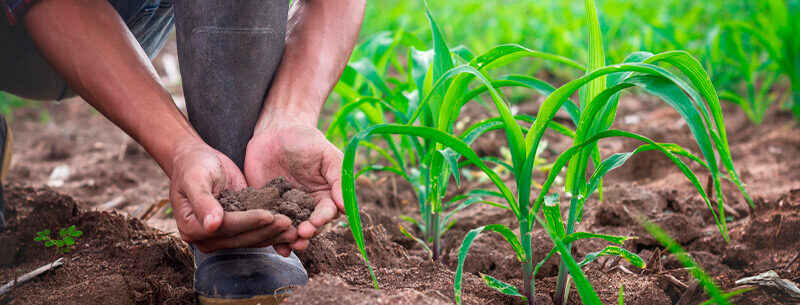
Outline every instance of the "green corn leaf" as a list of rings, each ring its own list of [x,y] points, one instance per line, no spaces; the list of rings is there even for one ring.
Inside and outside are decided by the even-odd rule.
[[[688,52],[682,51],[671,51],[657,54],[647,59],[644,63],[652,63],[665,62],[674,66],[683,72],[694,86],[699,90],[700,94],[692,93],[695,91],[688,91],[694,102],[702,104],[702,100],[699,95],[706,101],[713,117],[716,129],[716,135],[712,135],[722,160],[732,180],[737,186],[742,194],[750,205],[754,207],[752,199],[744,188],[736,171],[731,156],[728,142],[721,108],[716,91],[710,79],[700,63],[692,56]],[[706,122],[710,124],[707,114],[704,107],[700,107]],[[685,90],[686,86],[680,86]]]
[[[458,262],[454,283],[454,288],[456,303],[460,305],[461,303],[462,288],[463,266],[468,252],[475,238],[485,230],[494,231],[501,234],[512,247],[517,255],[518,260],[523,261],[525,255],[522,249],[521,243],[509,228],[503,225],[495,224],[480,227],[469,231],[464,238],[459,249]]]
[[[566,243],[571,243],[577,240],[592,238],[602,239],[616,244],[622,245],[626,240],[636,239],[636,236],[621,236],[602,234],[593,233],[585,232],[574,232],[567,235],[563,240]]]
[[[413,240],[422,246],[429,254],[429,256],[433,254],[430,248],[427,244],[426,242],[419,238],[418,238],[406,230],[404,226],[398,224],[399,229],[403,235]]]
[[[481,273],[480,275],[486,285],[492,288],[501,293],[512,296],[520,297],[524,300],[527,300],[527,298],[521,294],[519,292],[516,287],[510,284],[504,282],[491,276]]]
[[[718,304],[730,304],[725,296],[715,283],[712,278],[705,273],[701,267],[697,265],[691,257],[669,236],[655,224],[643,220],[639,220],[641,225],[660,243],[680,261],[699,282],[707,294],[711,296],[713,301]]]
[[[646,263],[639,256],[623,248],[616,246],[608,246],[601,250],[602,251],[588,253],[584,258],[578,265],[582,267],[590,263],[600,257],[605,256],[618,256],[626,260],[636,267],[641,268],[646,268]]]
[[[744,288],[725,293],[723,295],[726,300],[731,298],[732,297],[745,293],[756,289],[756,287],[746,287],[748,288]],[[716,300],[712,298],[700,304],[701,305],[707,305],[716,304]]]
[[[621,284],[619,289],[618,296],[618,305],[624,305],[624,284]]]
[[[458,56],[466,62],[472,61],[475,56],[473,52],[469,50],[466,46],[462,45],[460,45],[451,49],[452,53]]]
[[[555,194],[544,196],[544,203],[543,213],[549,229],[560,238],[563,239],[565,235],[565,230],[560,208],[560,203],[558,193],[553,193]]]
[[[432,80],[439,80],[447,71],[451,70],[454,66],[450,51],[440,30],[440,29],[431,13],[426,0],[425,3],[425,10],[431,29],[434,54],[432,74]],[[432,113],[434,117],[438,117],[438,114],[440,99],[444,97],[444,88],[449,87],[449,80],[448,79],[443,87],[432,88],[431,95],[435,97],[432,103]]]
[[[377,70],[377,69],[369,58],[363,58],[355,62],[349,64],[353,69],[363,76],[377,89],[379,93],[388,98],[393,96],[391,89],[388,86],[385,81],[380,75]]]
[[[565,65],[584,72],[585,66],[571,59],[561,56],[549,53],[529,49],[517,44],[505,44],[497,46],[482,54],[473,59],[471,65],[481,70],[488,70],[500,67],[514,62],[518,59],[524,57],[541,59]]]
[[[584,232],[576,232],[569,234],[564,238],[562,242],[567,243],[571,243],[578,240],[592,238],[597,238],[621,245],[627,240],[637,238],[632,236],[619,236],[600,234]],[[541,267],[557,252],[557,248],[554,247],[545,257],[534,267],[533,276],[535,277]]]
[[[652,145],[657,149],[668,157],[682,172],[687,178],[694,185],[696,189],[700,190],[700,194],[709,206],[710,202],[698,178],[688,167],[684,162],[667,149],[656,143],[648,138],[632,133],[616,130],[608,130],[599,133],[581,144],[572,147],[560,155],[555,162],[543,186],[542,191],[534,203],[534,207],[529,215],[529,218],[533,216],[541,206],[544,200],[544,196],[549,190],[558,174],[572,156],[582,149],[588,144],[603,138],[614,137],[624,137],[638,140]],[[723,232],[723,237],[727,238],[726,232],[722,226],[719,231]]]
[[[371,165],[373,166],[368,166],[360,169],[356,174],[356,179],[365,173],[370,172],[388,172],[396,174],[400,176],[405,177],[406,173],[401,169],[395,167],[387,166],[375,165]]]
[[[536,221],[542,224],[551,239],[555,245],[556,250],[560,253],[563,262],[572,277],[583,304],[588,305],[601,305],[602,303],[596,293],[592,286],[579,266],[571,255],[569,250],[560,237],[557,236],[557,233],[551,230],[542,219],[536,217]]]
[[[425,96],[424,87],[424,81],[430,66],[432,65],[434,54],[434,50],[426,50],[422,51],[412,47],[409,51],[409,68],[410,78],[417,88],[418,96],[421,97]]]
[[[461,178],[460,169],[458,163],[458,159],[460,156],[451,149],[443,149],[437,151],[444,159],[447,163],[449,167],[449,171],[455,179],[456,186],[460,188],[461,187],[461,183],[460,176]]]
[[[354,168],[356,149],[361,141],[374,134],[396,134],[417,136],[432,140],[451,148],[474,163],[495,183],[515,215],[520,215],[515,197],[497,174],[484,164],[482,160],[461,140],[441,131],[432,128],[391,124],[384,124],[371,127],[355,136],[346,147],[342,168],[342,189],[344,200],[345,210],[354,240],[372,276],[374,286],[377,288],[378,284],[366,253],[362,228],[355,189],[355,177]]]

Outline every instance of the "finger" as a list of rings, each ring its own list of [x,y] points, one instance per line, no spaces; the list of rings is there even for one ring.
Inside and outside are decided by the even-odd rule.
[[[228,237],[237,235],[245,232],[254,230],[268,225],[272,223],[274,219],[273,215],[267,211],[258,209],[236,212],[224,212],[222,224],[214,236],[223,236]]]
[[[308,248],[310,241],[307,239],[298,239],[298,240],[291,244],[291,248],[296,251],[302,251]]]
[[[289,257],[291,254],[292,248],[287,244],[278,244],[273,246],[276,252],[280,255],[284,257]]]
[[[170,189],[170,203],[173,209],[173,217],[175,220],[181,237],[185,242],[190,242],[207,238],[208,235],[195,215],[193,210],[189,203],[187,198],[174,189]]]
[[[298,229],[298,234],[303,238],[310,239],[315,234],[316,230],[332,220],[338,215],[338,211],[335,205],[329,196],[329,192],[324,192],[316,196],[319,200],[308,221],[301,223]]]
[[[341,177],[343,156],[341,152],[333,146],[330,152],[325,156],[324,165],[325,167],[324,176],[327,182],[331,187],[330,191],[331,193],[331,198],[340,211],[344,214],[344,203],[341,185]]]
[[[207,233],[212,233],[218,229],[222,222],[223,214],[223,209],[212,193],[213,187],[216,184],[226,185],[226,179],[224,175],[220,174],[214,176],[204,171],[199,170],[185,174],[185,178],[180,182],[182,190],[188,200],[197,219],[203,226]]]
[[[215,238],[196,242],[195,244],[202,252],[211,252],[222,249],[241,248],[245,248],[268,244],[275,244],[281,242],[293,242],[296,238],[296,229],[291,226],[291,222],[284,215],[277,215],[282,217],[276,217],[273,223],[265,227],[250,231],[231,237],[227,237]]]

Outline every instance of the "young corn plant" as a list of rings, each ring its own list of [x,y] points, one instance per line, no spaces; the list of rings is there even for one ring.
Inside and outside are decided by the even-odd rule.
[[[783,79],[788,79],[790,90],[786,105],[794,114],[800,120],[800,57],[796,56],[800,53],[800,0],[770,0],[747,3],[746,10],[749,14],[745,20],[736,20],[721,23],[713,38],[711,45],[710,57],[715,66],[729,68],[744,84],[744,91],[739,95],[735,89],[724,89],[719,95],[724,99],[737,104],[754,123],[760,124],[773,101],[781,101],[782,97],[771,92]]]
[[[431,20],[434,36],[433,84],[430,93],[419,104],[431,107],[430,117],[436,122],[433,126],[413,125],[422,112],[420,107],[409,119],[410,124],[380,124],[362,131],[351,140],[346,150],[343,166],[343,190],[347,215],[355,241],[367,265],[371,268],[366,254],[355,192],[354,162],[356,149],[361,142],[373,135],[398,134],[419,137],[432,142],[435,153],[426,158],[430,165],[430,193],[440,195],[430,197],[433,214],[440,211],[443,186],[451,173],[457,173],[457,168],[448,165],[454,153],[481,169],[496,186],[506,205],[519,221],[519,235],[504,225],[487,225],[468,232],[459,250],[459,260],[454,287],[456,302],[460,304],[463,263],[473,240],[485,230],[501,234],[510,244],[522,266],[523,285],[521,294],[514,286],[484,275],[486,283],[501,292],[524,297],[533,304],[535,267],[532,255],[531,233],[535,222],[542,224],[562,258],[557,295],[560,305],[566,296],[567,272],[571,275],[582,300],[587,304],[600,304],[599,299],[580,268],[601,255],[618,255],[637,265],[644,265],[640,258],[616,246],[610,246],[577,262],[570,254],[570,246],[573,241],[584,238],[599,238],[620,244],[627,238],[586,232],[574,232],[576,222],[580,221],[584,201],[600,187],[602,177],[636,153],[649,150],[658,150],[673,161],[700,193],[711,210],[720,231],[727,238],[722,195],[720,191],[720,169],[717,163],[717,153],[731,180],[737,184],[747,200],[751,202],[736,174],[730,154],[718,97],[707,75],[697,60],[686,52],[672,51],[656,54],[635,52],[622,64],[605,66],[602,41],[594,1],[585,0],[590,34],[588,72],[548,94],[530,128],[511,114],[502,96],[488,76],[488,70],[524,57],[531,57],[571,64],[575,61],[515,46],[500,46],[473,58],[466,64],[453,67],[449,63],[449,51],[438,36],[435,23]],[[661,98],[686,120],[703,154],[705,161],[676,145],[657,143],[643,136],[628,132],[609,129],[614,120],[620,92],[631,87],[638,87]],[[511,168],[518,191],[515,195],[502,179],[463,140],[475,135],[453,135],[452,124],[466,101],[459,98],[474,79],[485,87],[498,113],[499,118],[477,123],[471,130],[501,129],[505,132],[511,153]],[[544,132],[549,128],[572,137],[575,144],[557,158],[535,201],[531,201],[533,164]],[[613,155],[600,162],[595,144],[598,140],[613,137],[631,138],[645,143],[632,152]],[[566,191],[570,196],[569,212],[566,221],[561,217],[558,197],[549,194],[556,176],[569,163]],[[679,156],[699,163],[711,173],[714,188],[718,195],[716,208],[695,175]],[[553,121],[556,111],[566,109],[577,127],[574,131]],[[590,159],[595,160],[595,172],[586,180],[586,173]],[[572,104],[568,97],[581,90],[579,105]],[[658,65],[673,66],[674,72]]]
[[[396,125],[409,126],[413,124],[452,133],[458,113],[450,113],[484,93],[491,92],[496,103],[502,103],[506,112],[510,113],[496,89],[502,87],[519,87],[531,89],[547,95],[555,89],[541,80],[523,75],[505,75],[491,82],[478,69],[487,70],[493,68],[477,66],[483,61],[498,66],[506,64],[497,60],[496,54],[485,54],[480,62],[468,49],[461,47],[449,48],[432,16],[428,13],[434,47],[430,50],[418,51],[418,40],[405,33],[382,33],[369,39],[358,48],[361,58],[350,64],[334,90],[346,101],[334,116],[327,132],[328,139],[340,139],[346,136],[347,126],[362,132],[348,145],[348,155],[354,160],[357,147],[361,146],[378,153],[389,165],[372,164],[350,175],[355,178],[368,171],[388,171],[399,175],[410,183],[417,195],[420,213],[418,218],[404,217],[405,220],[415,225],[422,236],[418,238],[401,225],[401,232],[428,249],[434,260],[439,260],[442,249],[441,237],[454,223],[454,214],[472,204],[480,202],[502,207],[488,197],[503,197],[499,192],[482,190],[473,190],[444,201],[450,175],[460,186],[459,168],[466,164],[457,162],[459,154],[432,139],[411,134],[383,132],[374,134],[386,144],[387,150],[381,147],[370,137],[372,128],[388,122],[390,117]],[[580,69],[580,64],[555,55],[532,51],[516,45],[507,45],[493,49],[509,61],[522,56],[539,57]],[[468,127],[459,138],[468,145],[485,132],[501,129],[504,123],[501,118],[492,118]],[[401,46],[408,47],[408,61],[405,67],[398,63],[393,52]],[[489,156],[484,161],[511,168],[504,160]],[[449,86],[460,74],[470,74],[474,77],[461,80],[457,87]],[[530,116],[520,115],[512,118],[529,122],[535,119]],[[571,135],[571,130],[554,122],[560,132]],[[468,86],[476,76],[483,82],[472,88]],[[387,68],[391,65],[399,77],[392,77]],[[568,107],[573,114],[578,107]],[[537,166],[544,162],[539,158]]]

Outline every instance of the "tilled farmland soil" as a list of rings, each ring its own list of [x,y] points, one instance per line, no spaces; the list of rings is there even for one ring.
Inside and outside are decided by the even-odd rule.
[[[55,252],[32,241],[37,231],[76,225],[84,234],[67,258],[65,265],[42,275],[0,298],[0,304],[193,304],[195,300],[191,292],[192,265],[184,244],[176,238],[175,226],[166,208],[157,204],[167,197],[168,180],[141,148],[90,108],[75,101],[43,106],[52,115],[48,123],[39,122],[39,110],[18,110],[10,123],[15,136],[15,159],[7,180],[10,228],[0,234],[0,279],[3,283],[56,259]],[[800,128],[786,113],[770,113],[762,126],[753,127],[734,107],[726,107],[726,121],[734,161],[758,208],[750,210],[732,183],[724,182],[723,188],[727,201],[731,241],[726,243],[716,229],[709,211],[691,185],[668,159],[656,153],[641,153],[606,178],[604,202],[590,198],[579,231],[639,236],[624,245],[649,263],[643,271],[613,257],[602,257],[584,268],[605,304],[615,304],[620,285],[624,285],[626,304],[697,304],[706,299],[684,268],[633,221],[634,215],[644,215],[676,239],[725,290],[734,288],[734,280],[772,269],[783,278],[800,282],[800,261],[796,260],[800,247]],[[376,292],[342,217],[325,228],[300,255],[311,275],[311,282],[284,303],[294,304],[452,304],[456,249],[469,228],[496,223],[516,227],[516,221],[508,211],[486,206],[473,206],[459,213],[458,222],[444,237],[446,250],[442,264],[429,261],[425,252],[398,231],[399,215],[414,215],[416,202],[409,186],[398,177],[380,175],[360,178],[358,186],[368,252],[382,289]],[[498,235],[486,234],[476,240],[467,259],[464,294],[465,304],[523,304],[520,300],[497,293],[484,285],[477,275],[482,272],[520,286],[521,270],[510,248]],[[623,97],[616,128],[638,132],[661,142],[673,142],[698,152],[686,125],[673,110],[654,100]],[[545,264],[536,279],[537,304],[550,304],[555,284],[557,258]],[[500,155],[504,136],[499,132],[475,143],[481,154]],[[737,304],[775,304],[774,294],[757,289],[735,299]],[[539,227],[533,237],[536,260],[543,258],[553,245]],[[604,154],[634,150],[636,143],[610,139],[599,144]],[[554,135],[548,135],[549,148],[542,156],[551,160],[571,143]],[[573,254],[579,258],[606,245],[601,241],[576,241]],[[56,166],[69,167],[70,173],[62,184],[46,187]],[[461,116],[466,122],[484,118],[486,110],[470,105]],[[468,180],[460,190],[451,186],[451,194],[490,185],[479,180]],[[531,113],[539,104],[534,101],[519,106],[520,112]],[[704,181],[708,173],[697,167],[692,167]],[[577,293],[570,294],[570,304],[580,304]],[[537,182],[543,180],[543,173],[536,173]]]

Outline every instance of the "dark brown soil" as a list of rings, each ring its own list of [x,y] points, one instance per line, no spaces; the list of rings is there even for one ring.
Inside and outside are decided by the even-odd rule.
[[[217,198],[225,211],[240,211],[256,209],[261,209],[288,216],[293,222],[294,227],[309,218],[313,211],[315,204],[313,197],[302,190],[293,188],[286,178],[281,177],[272,180],[263,187],[258,189],[249,187],[240,191],[223,190]]]
[[[33,240],[37,232],[46,229],[53,231],[74,225],[85,234],[77,238],[73,250],[65,256],[65,264],[61,267],[50,271],[15,289],[8,295],[0,297],[0,303],[19,304],[193,304],[197,301],[191,285],[194,266],[186,245],[180,240],[152,229],[136,219],[123,216],[114,212],[99,212],[86,210],[70,198],[48,189],[36,189],[10,186],[6,191],[9,226],[0,236],[3,250],[0,262],[0,282],[6,283],[21,275],[50,262],[61,256],[54,248],[47,248]]]

